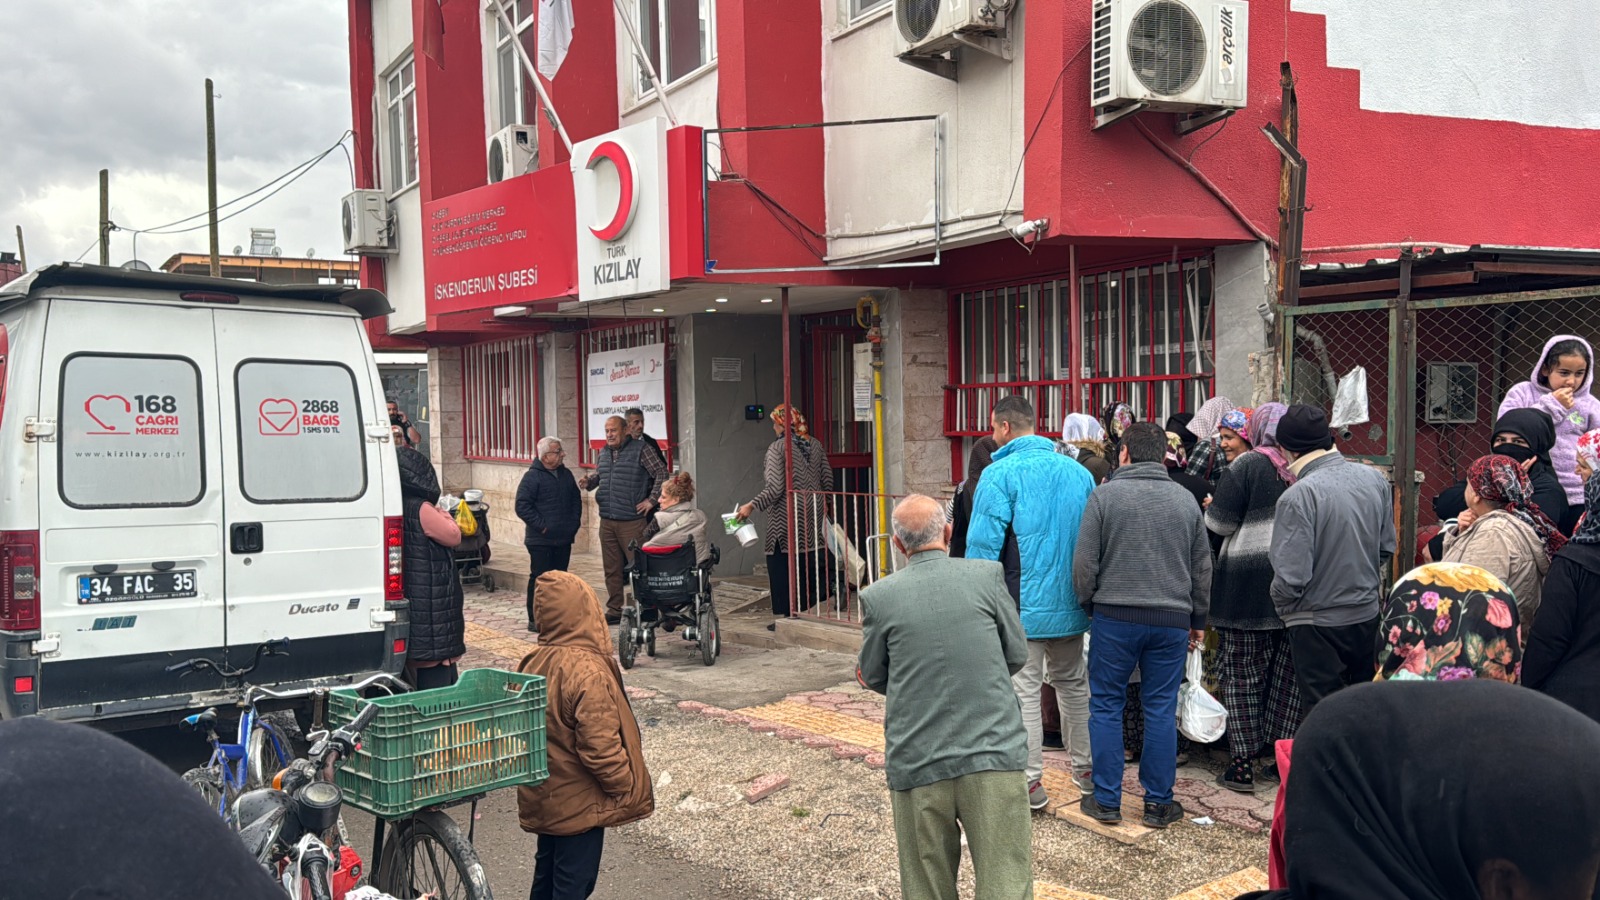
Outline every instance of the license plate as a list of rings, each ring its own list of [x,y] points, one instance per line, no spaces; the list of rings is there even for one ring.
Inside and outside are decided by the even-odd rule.
[[[80,604],[189,598],[197,596],[195,570],[172,570],[163,572],[135,572],[79,576],[78,581],[78,599]]]

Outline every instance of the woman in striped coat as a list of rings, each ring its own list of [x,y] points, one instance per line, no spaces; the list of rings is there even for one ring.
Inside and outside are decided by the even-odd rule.
[[[823,534],[826,503],[817,493],[833,491],[833,474],[824,445],[809,435],[805,417],[798,411],[780,404],[770,414],[777,439],[767,448],[764,463],[764,487],[755,498],[738,509],[739,518],[748,519],[754,510],[770,511],[765,543],[772,608],[775,617],[788,617],[791,609],[789,567],[791,554],[795,555],[798,589],[796,604],[802,611],[822,600],[831,567]],[[785,476],[786,442],[792,449],[793,471],[795,539],[790,541]]]

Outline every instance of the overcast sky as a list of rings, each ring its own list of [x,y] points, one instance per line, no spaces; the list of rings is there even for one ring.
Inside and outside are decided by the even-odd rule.
[[[30,267],[75,258],[96,240],[99,168],[110,169],[111,220],[124,227],[148,228],[206,210],[203,80],[215,80],[220,203],[246,193],[332,145],[350,125],[345,0],[70,0],[3,0],[4,51],[0,55],[0,250],[15,250],[15,225],[23,226]],[[338,201],[351,187],[345,153],[336,150],[310,173],[260,205],[220,225],[221,250],[248,244],[250,227],[275,227],[283,255],[343,256]],[[157,266],[174,252],[206,252],[207,232],[203,229],[175,236],[139,235],[138,257]],[[118,265],[134,256],[133,236],[125,231],[112,234],[110,260]],[[95,249],[83,259],[97,262]]]

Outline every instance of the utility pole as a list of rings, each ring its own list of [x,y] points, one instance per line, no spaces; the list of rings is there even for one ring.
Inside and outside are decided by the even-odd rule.
[[[205,84],[206,147],[207,161],[210,273],[211,277],[220,277],[221,273],[219,254],[216,161],[216,137],[214,111],[213,82],[207,77]]]
[[[25,274],[28,270],[24,241],[22,225],[16,225],[16,231],[19,261]]]
[[[109,172],[106,168],[99,171],[99,265],[108,267],[110,263],[109,244],[110,223],[109,216]]]

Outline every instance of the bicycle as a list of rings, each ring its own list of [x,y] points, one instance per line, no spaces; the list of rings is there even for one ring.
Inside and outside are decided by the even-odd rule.
[[[184,730],[203,731],[213,751],[206,765],[183,772],[183,780],[194,788],[223,816],[238,797],[247,790],[265,786],[272,776],[290,763],[294,758],[289,738],[277,724],[260,718],[255,705],[260,699],[305,696],[310,693],[278,692],[255,686],[246,686],[235,706],[240,712],[235,743],[223,743],[217,733],[218,711],[213,707],[184,718],[179,724]],[[257,668],[263,656],[287,655],[288,637],[258,644],[250,666],[234,669],[205,658],[194,658],[168,666],[165,671],[178,674],[180,678],[193,672],[211,670],[230,680],[241,680]]]

